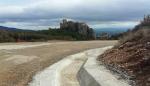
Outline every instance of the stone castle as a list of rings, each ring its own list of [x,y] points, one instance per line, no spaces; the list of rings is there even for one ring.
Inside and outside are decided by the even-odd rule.
[[[90,28],[87,24],[78,22],[68,21],[65,19],[64,18],[61,24],[60,22],[60,29],[72,32],[75,32],[88,38],[89,39],[95,39],[95,34],[92,28]]]

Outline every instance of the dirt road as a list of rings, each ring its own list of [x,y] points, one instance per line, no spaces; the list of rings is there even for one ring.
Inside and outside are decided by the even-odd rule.
[[[115,41],[86,41],[66,42],[62,41],[64,42],[55,42],[37,43],[14,43],[0,44],[0,86],[26,86],[28,82],[29,82],[32,80],[32,76],[37,72],[42,70],[47,67],[53,64],[67,56],[72,54],[80,52],[84,50],[95,48],[98,48],[113,45],[117,42]]]

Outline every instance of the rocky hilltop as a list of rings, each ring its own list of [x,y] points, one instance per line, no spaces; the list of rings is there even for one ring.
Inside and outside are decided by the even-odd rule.
[[[126,33],[123,38],[121,38],[119,43],[114,48],[107,51],[103,54],[100,57],[99,55],[99,60],[103,62],[109,69],[118,73],[123,77],[121,78],[127,79],[132,86],[150,86],[150,16],[146,16],[143,21],[133,29],[133,30]]]
[[[88,39],[95,39],[95,34],[92,28],[90,28],[87,24],[78,22],[69,21],[68,22],[65,18],[61,24],[60,22],[60,29],[63,30],[71,32],[74,32],[79,34],[82,35]]]

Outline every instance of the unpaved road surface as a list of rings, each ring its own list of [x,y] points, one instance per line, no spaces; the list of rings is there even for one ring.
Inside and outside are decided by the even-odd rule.
[[[76,54],[70,55],[61,60],[56,63],[55,63],[52,65],[51,65],[43,70],[39,72],[34,76],[32,81],[29,84],[29,86],[79,86],[79,84],[76,75],[77,77],[77,73],[82,65],[86,60],[87,58],[86,53],[87,55],[86,51],[82,52]]]
[[[0,44],[0,86],[27,86],[30,81],[31,81],[33,76],[39,71],[41,71],[45,68],[57,62],[67,56],[76,53],[80,52],[84,50],[95,48],[98,48],[113,45],[117,42],[115,41],[78,41],[74,42],[74,41],[69,42],[65,41],[61,42],[60,41],[58,42],[54,42],[36,43],[14,43]]]
[[[114,46],[109,46],[107,47],[99,48],[87,50],[76,54],[70,55],[59,61],[39,72],[34,76],[32,82],[29,83],[29,86],[80,86],[80,85],[82,81],[82,85],[84,86],[88,85],[89,86],[97,86],[93,84],[97,83],[92,81],[91,77],[95,78],[92,80],[96,80],[99,85],[104,86],[132,86],[128,84],[126,80],[120,79],[120,76],[115,74],[110,71],[102,64],[97,63],[97,57],[101,54],[108,49],[112,48]],[[78,73],[80,69],[80,77],[79,77]],[[80,80],[80,84],[79,85],[79,81],[77,80]],[[82,68],[80,67],[83,65],[84,65]],[[84,66],[84,70],[83,68]],[[78,79],[77,78],[78,75]],[[91,82],[90,80],[91,78]],[[89,83],[90,81],[90,85]],[[83,84],[84,82],[84,85]]]

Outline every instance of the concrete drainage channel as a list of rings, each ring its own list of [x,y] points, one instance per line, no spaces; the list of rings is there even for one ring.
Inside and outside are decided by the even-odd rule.
[[[29,86],[130,86],[126,81],[122,80],[118,80],[118,76],[114,75],[102,65],[98,64],[96,60],[97,56],[101,54],[106,50],[112,47],[113,46],[109,46],[109,47],[100,48],[88,50],[77,54],[71,55],[60,61],[42,71],[38,73],[33,77],[33,81],[29,83]]]
[[[84,63],[84,64],[79,71],[77,75],[78,80],[80,84],[80,86],[130,86],[127,81],[119,79],[120,76],[119,75],[115,75],[110,71],[107,69],[106,68],[106,67],[96,60],[98,56],[99,55],[101,54],[106,50],[112,47],[110,46],[111,47],[106,47],[93,50],[88,52],[87,58],[89,59]]]

